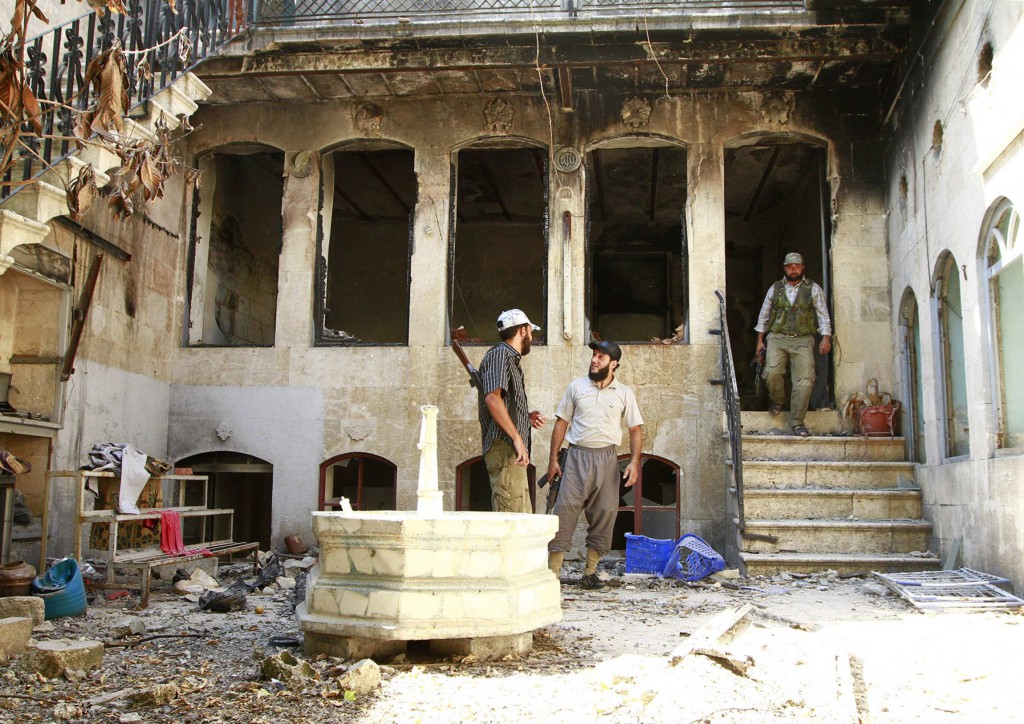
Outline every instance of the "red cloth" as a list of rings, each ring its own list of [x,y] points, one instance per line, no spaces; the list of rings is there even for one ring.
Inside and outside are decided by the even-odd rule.
[[[207,557],[213,556],[207,549],[198,549],[188,550],[184,549],[180,517],[177,511],[171,510],[164,510],[160,512],[161,518],[161,550],[165,553],[172,556],[179,556],[201,554]]]

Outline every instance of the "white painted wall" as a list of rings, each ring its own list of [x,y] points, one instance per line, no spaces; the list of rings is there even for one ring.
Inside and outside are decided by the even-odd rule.
[[[926,72],[925,82],[910,80],[890,125],[895,137],[890,149],[887,199],[891,298],[898,301],[909,286],[916,293],[921,317],[924,434],[927,460],[917,475],[924,494],[926,516],[933,522],[936,541],[945,555],[961,537],[964,564],[1013,579],[1018,592],[1024,589],[1024,494],[1019,483],[1024,475],[1024,449],[997,450],[991,349],[988,343],[989,319],[981,243],[987,211],[1002,197],[1024,209],[1024,97],[1021,93],[1020,68],[1024,66],[1024,2],[1000,2],[984,5],[968,1],[946,3],[924,49],[918,72]],[[970,455],[951,460],[945,457],[942,359],[930,281],[944,250],[955,255],[962,290],[965,369],[970,436]],[[994,49],[993,71],[985,84],[978,79],[979,54],[987,41]],[[941,149],[935,147],[933,136],[936,120],[942,124]],[[907,196],[901,194],[901,175],[906,177]],[[1005,310],[1019,320],[1024,309]],[[898,326],[898,311],[894,304],[892,322]],[[904,389],[907,383],[899,369],[895,370]]]

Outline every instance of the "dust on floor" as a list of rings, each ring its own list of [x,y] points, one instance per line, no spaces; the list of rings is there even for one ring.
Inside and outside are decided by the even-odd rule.
[[[562,588],[564,620],[535,632],[533,653],[499,662],[429,659],[417,649],[381,666],[382,683],[372,695],[354,696],[338,684],[352,663],[321,656],[309,660],[319,679],[299,678],[289,684],[261,678],[260,661],[283,650],[304,659],[301,649],[270,644],[301,636],[293,617],[294,596],[288,589],[250,597],[246,611],[221,614],[198,611],[196,604],[158,589],[146,610],[135,610],[137,599],[99,600],[81,617],[55,620],[36,633],[36,639],[89,638],[106,642],[103,667],[50,680],[29,672],[14,659],[0,672],[0,721],[207,722],[519,722],[754,722],[777,721],[973,722],[996,717],[1009,722],[1020,715],[1024,698],[1017,672],[1017,652],[1024,650],[1024,617],[1006,612],[922,614],[867,579],[842,579],[834,575],[695,583],[621,575],[621,564],[603,563],[614,584],[602,592],[586,592],[572,582],[577,574],[570,568]],[[714,616],[748,603],[753,607],[729,636],[672,664],[672,652],[703,631]]]

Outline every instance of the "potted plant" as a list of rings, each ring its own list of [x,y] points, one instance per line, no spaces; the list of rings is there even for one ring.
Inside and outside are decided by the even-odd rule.
[[[877,378],[871,378],[865,386],[865,391],[852,393],[846,400],[843,410],[843,417],[852,425],[854,432],[870,437],[877,436],[893,437],[896,433],[899,421],[897,415],[902,404],[890,393],[879,390]]]

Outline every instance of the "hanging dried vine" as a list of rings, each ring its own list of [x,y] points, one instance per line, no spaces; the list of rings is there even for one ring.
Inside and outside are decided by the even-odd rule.
[[[183,27],[152,48],[124,51],[118,38],[110,36],[108,48],[94,56],[81,76],[82,41],[68,32],[64,47],[68,50],[59,74],[72,76],[67,88],[77,87],[76,94],[62,98],[59,82],[56,100],[39,98],[35,89],[42,88],[41,52],[30,46],[29,22],[50,23],[37,4],[38,0],[15,0],[10,33],[0,37],[0,150],[0,185],[14,187],[37,183],[40,174],[18,179],[12,172],[19,161],[27,157],[39,163],[42,170],[52,168],[39,150],[42,141],[82,148],[89,145],[103,147],[117,156],[121,165],[108,173],[110,181],[100,188],[96,184],[97,172],[88,164],[69,178],[56,174],[65,188],[69,215],[79,220],[99,197],[104,197],[115,219],[126,218],[142,204],[162,197],[164,182],[183,168],[188,183],[198,183],[198,171],[185,166],[172,152],[172,145],[193,130],[184,114],[177,117],[174,132],[162,116],[155,122],[155,141],[126,135],[125,115],[129,111],[133,82],[138,89],[152,79],[146,52],[166,45],[168,58],[176,54],[183,66],[188,64],[191,47]],[[87,0],[98,13],[129,13],[122,0]],[[167,8],[176,15],[175,0],[165,0]],[[139,55],[137,62],[129,66],[128,55]],[[108,17],[102,24],[112,28]],[[27,67],[26,56],[32,61]]]

